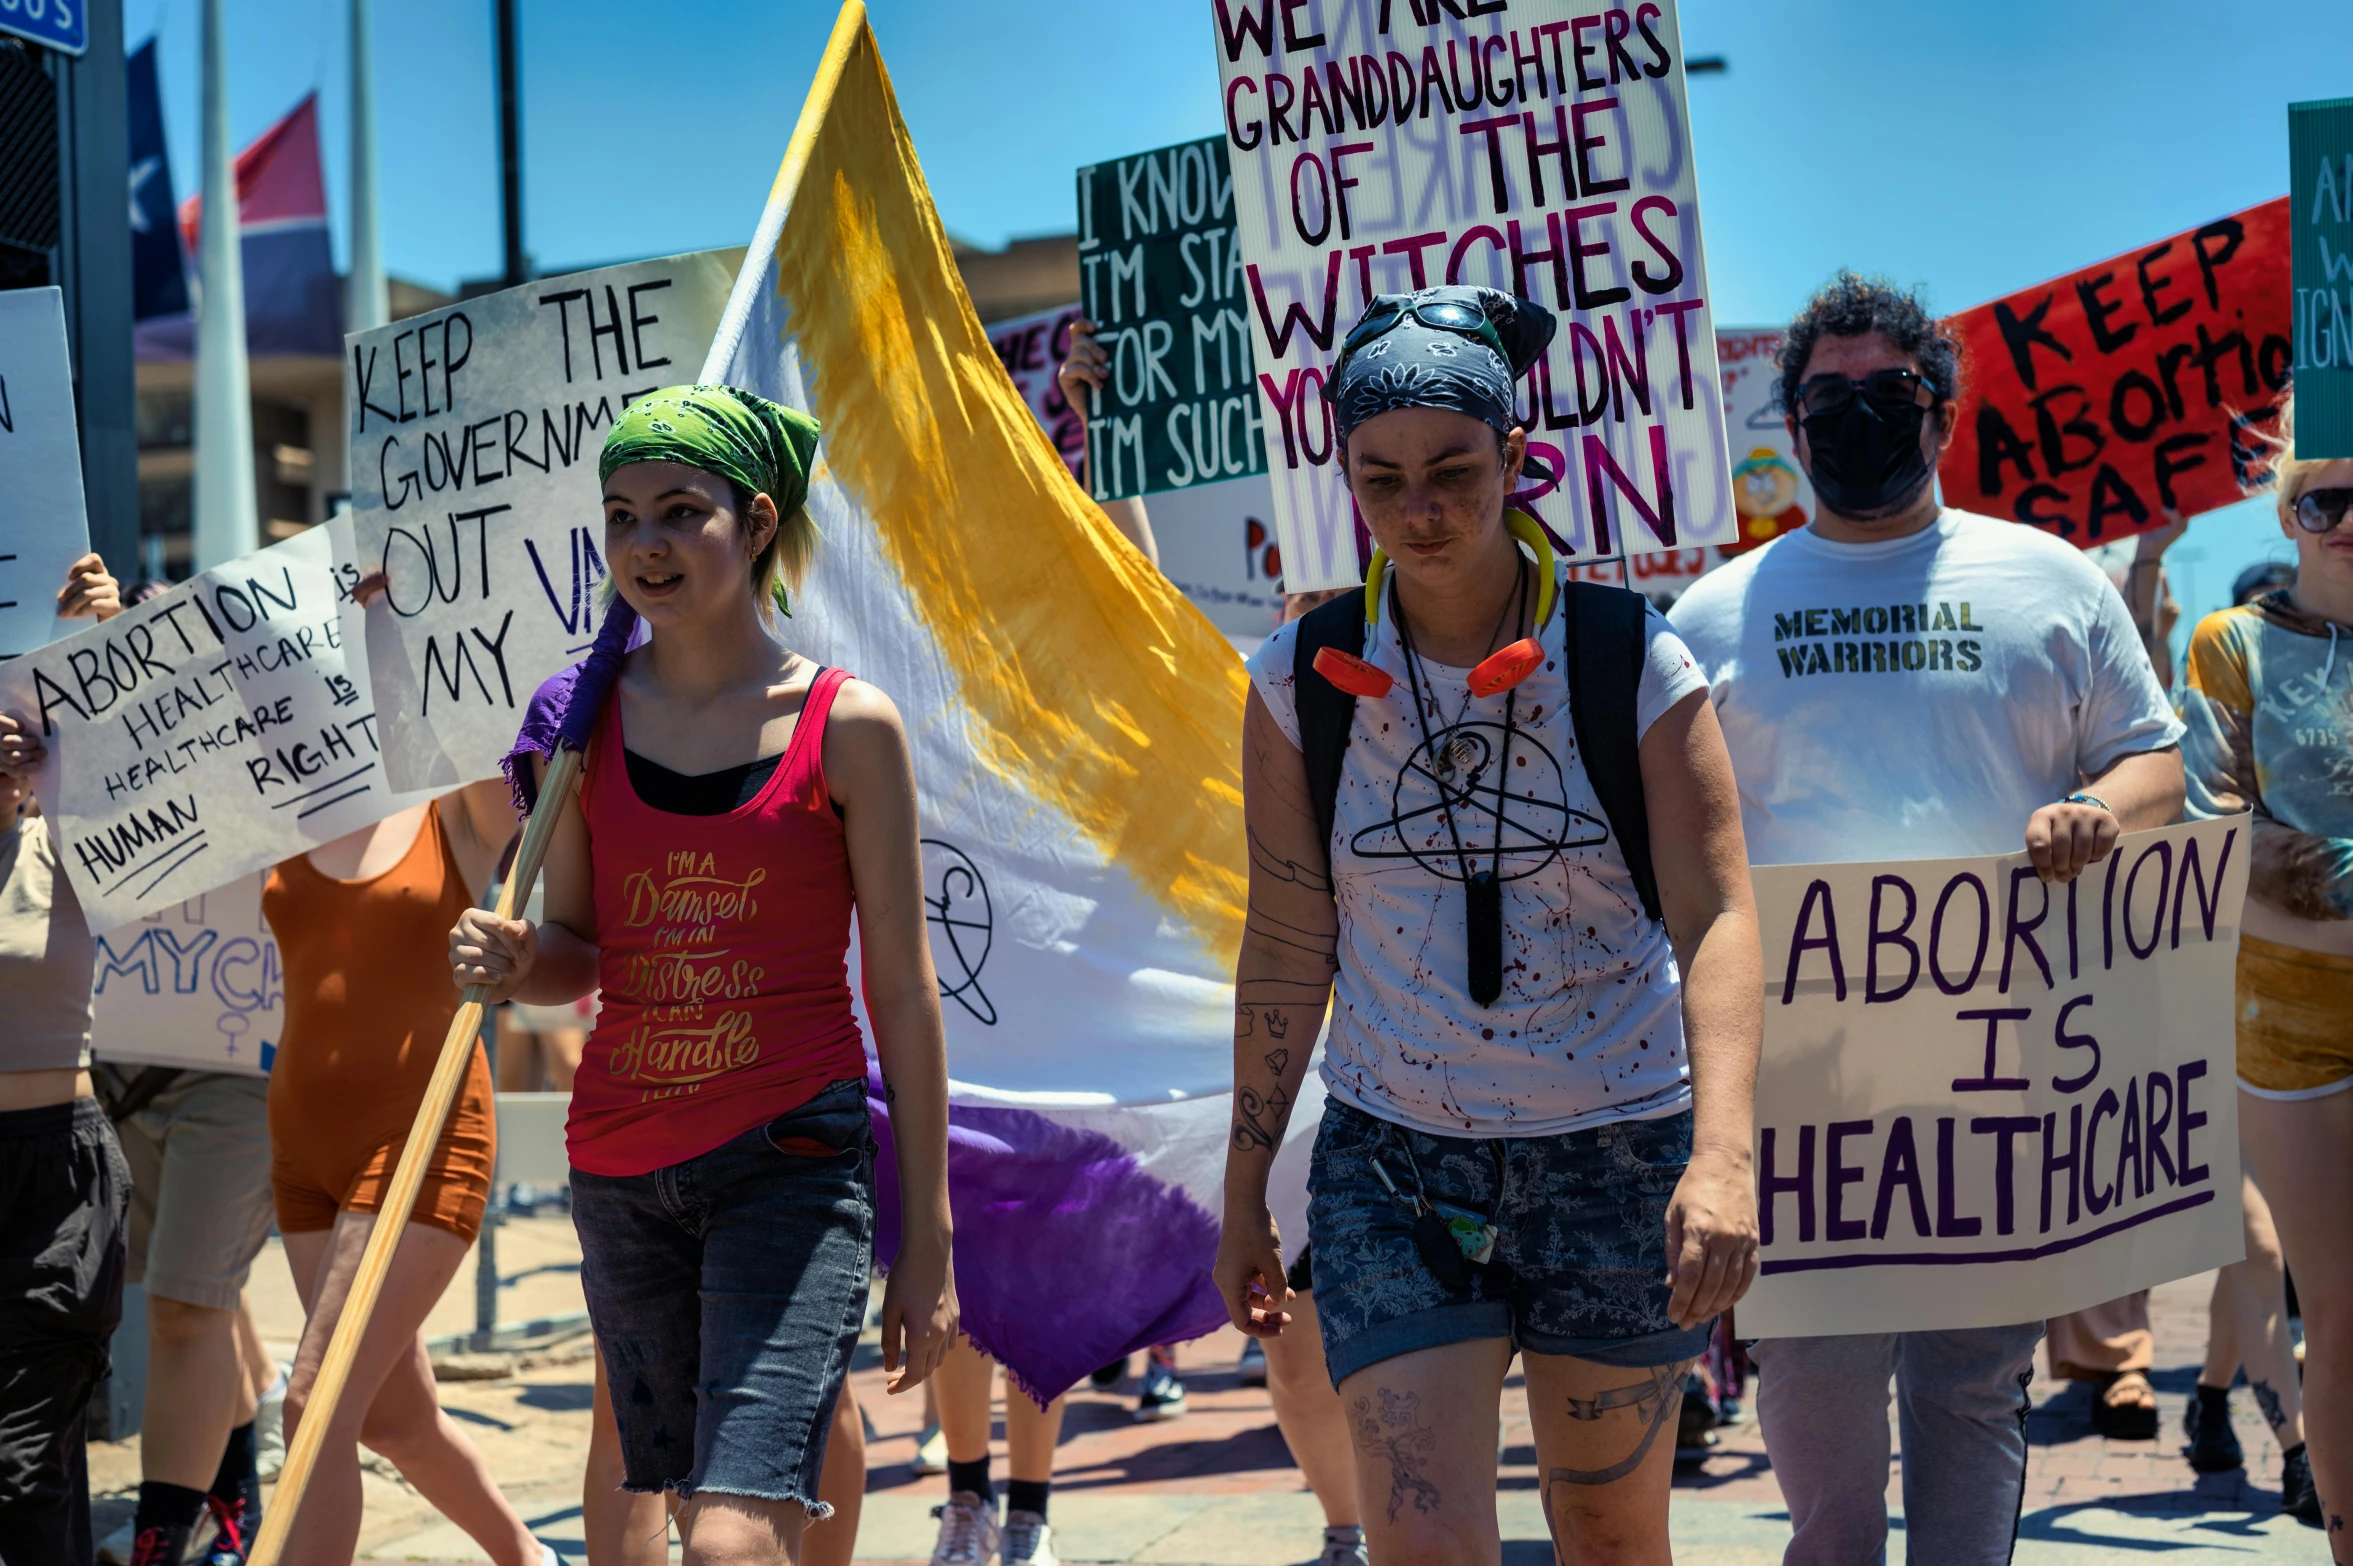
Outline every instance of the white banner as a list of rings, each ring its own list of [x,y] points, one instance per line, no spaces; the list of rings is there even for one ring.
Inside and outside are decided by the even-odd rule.
[[[345,656],[360,615],[348,599],[350,567],[336,568],[341,519],[226,564],[103,623],[0,666],[0,706],[36,724],[49,750],[34,787],[92,931],[111,930],[374,822],[423,798],[396,793],[386,776],[379,725],[362,664]]]
[[[77,623],[56,618],[55,599],[71,563],[89,550],[72,378],[59,288],[0,291],[0,656],[14,656],[38,648]],[[130,562],[110,562],[118,571]]]
[[[263,870],[95,937],[92,1044],[97,1057],[113,1063],[151,1064],[259,1075],[269,1070],[282,1031],[284,1012],[283,972],[275,939],[262,915],[261,894],[269,873]]]
[[[634,397],[692,379],[708,347],[734,276],[734,252],[707,252],[571,274],[465,301],[350,338],[346,385],[358,561],[390,579],[384,605],[367,617],[366,656],[384,713],[384,739],[395,786],[440,791],[494,774],[539,683],[584,655],[600,618],[597,589],[607,574],[597,458],[617,415]]]
[[[2108,860],[2066,887],[2045,887],[2023,853],[1982,859],[1762,867],[1753,871],[1766,958],[1765,1047],[1756,1100],[1762,1275],[1737,1312],[1744,1336],[1796,1336],[1989,1326],[2050,1318],[2242,1257],[2233,1018],[2234,965],[2251,845],[2243,816],[2126,835]]]
[[[1223,100],[1279,534],[1292,590],[1351,585],[1361,579],[1352,502],[1340,475],[1330,409],[1321,391],[1370,295],[1455,283],[1491,286],[1544,303],[1562,318],[1550,352],[1521,384],[1522,421],[1560,479],[1517,497],[1573,556],[1602,556],[1731,543],[1737,536],[1685,97],[1684,63],[1674,0],[1600,12],[1566,0],[1472,6],[1388,0],[1208,0]]]
[[[1262,473],[1228,481],[1154,493],[1146,501],[1163,575],[1228,636],[1261,638],[1271,633],[1280,619],[1283,562],[1275,542],[1271,480]]]

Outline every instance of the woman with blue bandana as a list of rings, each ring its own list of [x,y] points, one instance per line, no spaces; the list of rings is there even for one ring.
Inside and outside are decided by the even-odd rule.
[[[1666,1506],[1681,1388],[1711,1326],[1756,1275],[1756,1212],[1750,1161],[1753,1077],[1761,1033],[1761,961],[1733,774],[1698,671],[1654,611],[1571,584],[1538,523],[1509,506],[1529,462],[1513,392],[1556,328],[1544,308],[1489,289],[1443,288],[1377,298],[1349,335],[1328,387],[1345,476],[1376,549],[1365,588],[1281,628],[1254,656],[1243,738],[1250,906],[1236,975],[1236,1089],[1217,1280],[1239,1329],[1277,1337],[1290,1322],[1283,1255],[1265,1200],[1268,1175],[1329,1002],[1324,1111],[1310,1168],[1312,1281],[1330,1373],[1351,1426],[1367,1539],[1374,1562],[1499,1558],[1494,1461],[1501,1389],[1515,1348],[1522,1357],[1548,1516],[1563,1560],[1606,1547],[1631,1560],[1668,1561]],[[1570,670],[1583,615],[1627,629],[1618,685],[1598,686]]]

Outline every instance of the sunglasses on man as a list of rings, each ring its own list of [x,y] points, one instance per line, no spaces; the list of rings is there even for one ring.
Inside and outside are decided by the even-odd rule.
[[[1913,407],[1932,408],[1940,397],[1935,385],[1913,370],[1895,368],[1876,370],[1857,380],[1833,374],[1814,375],[1799,384],[1797,417],[1804,419],[1843,412],[1860,396],[1884,412],[1894,413]]]
[[[2294,520],[2304,532],[2314,535],[2324,535],[2332,531],[2344,521],[2349,507],[2353,507],[2353,487],[2332,487],[2306,491],[2297,498],[2293,511]]]

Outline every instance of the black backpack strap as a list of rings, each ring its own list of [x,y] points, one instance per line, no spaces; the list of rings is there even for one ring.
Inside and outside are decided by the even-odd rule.
[[[1583,582],[1569,582],[1562,603],[1572,719],[1580,756],[1620,847],[1646,915],[1662,920],[1639,757],[1638,686],[1646,659],[1646,600],[1623,588]]]
[[[1327,646],[1361,657],[1366,641],[1364,589],[1358,588],[1313,609],[1298,622],[1293,666],[1295,713],[1321,843],[1329,846],[1336,812],[1336,799],[1357,698],[1333,685],[1312,667],[1317,653]]]

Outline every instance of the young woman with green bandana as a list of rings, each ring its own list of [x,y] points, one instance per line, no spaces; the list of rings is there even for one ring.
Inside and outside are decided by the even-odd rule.
[[[496,998],[554,1005],[600,987],[603,1005],[575,1081],[568,1136],[583,1282],[612,1394],[628,1491],[670,1493],[689,1562],[798,1562],[805,1525],[830,1513],[818,1492],[827,1432],[864,1316],[877,1213],[864,1051],[845,966],[855,908],[868,1013],[895,1123],[901,1237],[885,1295],[882,1353],[897,1393],[925,1379],[956,1332],[947,1193],[944,1037],[924,918],[912,760],[897,712],[884,694],[783,646],[775,616],[817,545],[804,505],[819,427],[805,415],[727,387],[686,385],[639,398],[614,426],[600,458],[611,581],[651,636],[623,659],[588,744],[579,795],[565,803],[545,866],[547,920],[537,925],[470,910],[450,939],[456,982],[491,984]]]

